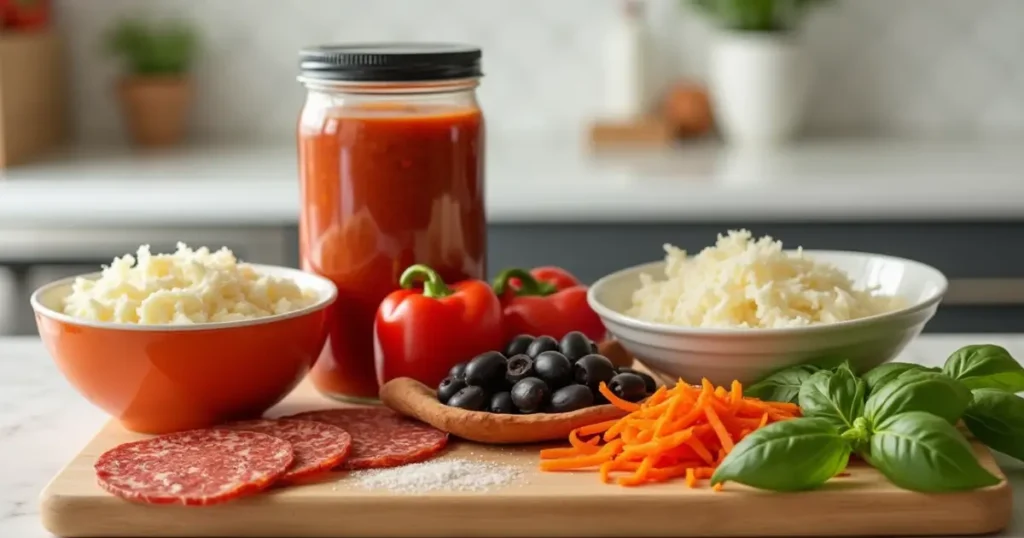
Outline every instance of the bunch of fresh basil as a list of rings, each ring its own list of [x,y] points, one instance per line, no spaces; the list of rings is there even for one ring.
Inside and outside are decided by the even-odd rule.
[[[994,485],[1000,480],[982,467],[976,459],[967,440],[954,425],[961,419],[976,438],[993,448],[1024,461],[1024,401],[1014,394],[1024,391],[1024,369],[1004,348],[992,345],[965,346],[949,357],[942,369],[903,363],[888,363],[857,377],[846,363],[831,369],[802,365],[782,370],[749,387],[745,394],[765,400],[798,403],[804,417],[773,423],[746,436],[719,465],[710,481],[715,484],[731,480],[754,487],[778,491],[795,491],[816,488],[843,470],[852,454],[858,454],[901,488],[925,492],[959,491]]]

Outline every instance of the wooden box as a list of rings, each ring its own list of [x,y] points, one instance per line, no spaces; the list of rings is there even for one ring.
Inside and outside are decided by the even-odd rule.
[[[38,158],[63,142],[67,131],[66,85],[60,40],[53,30],[31,32],[0,32],[0,168],[26,163]]]

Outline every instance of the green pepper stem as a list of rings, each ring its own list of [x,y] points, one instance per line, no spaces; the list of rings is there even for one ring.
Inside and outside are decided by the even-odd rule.
[[[505,294],[509,286],[509,280],[514,279],[520,280],[520,287],[516,292],[516,296],[546,296],[554,293],[558,290],[553,283],[539,281],[526,270],[519,268],[511,268],[502,271],[494,281],[493,286],[495,293],[500,296]]]
[[[428,266],[421,264],[416,264],[407,268],[400,277],[399,283],[402,288],[407,289],[411,289],[418,281],[422,280],[423,284],[423,296],[431,298],[443,298],[451,295],[455,292],[448,287],[440,275],[434,270]]]

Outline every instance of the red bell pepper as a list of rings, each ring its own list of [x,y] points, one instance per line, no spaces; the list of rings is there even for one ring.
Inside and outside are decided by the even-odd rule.
[[[530,270],[530,275],[537,280],[542,289],[551,292],[581,285],[580,281],[570,273],[558,267],[548,266],[542,266]],[[516,289],[520,289],[521,285],[519,278],[512,277],[508,279],[509,285]],[[552,284],[555,288],[549,288]]]
[[[516,268],[504,270],[494,282],[494,291],[502,300],[506,341],[519,334],[546,335],[559,339],[571,331],[580,331],[596,343],[605,339],[606,331],[600,318],[590,307],[587,301],[587,288],[568,272],[555,267],[540,267],[529,272]]]
[[[424,265],[413,265],[406,269],[400,277],[400,289],[388,295],[379,306],[374,324],[374,354],[377,379],[380,385],[396,377],[410,377],[435,388],[446,376],[451,367],[484,352],[502,349],[505,342],[502,324],[501,304],[488,283],[480,280],[467,280],[448,286],[436,271]],[[411,289],[422,279],[423,290]]]

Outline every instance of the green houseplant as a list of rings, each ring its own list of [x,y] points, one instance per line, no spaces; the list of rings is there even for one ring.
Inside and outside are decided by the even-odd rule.
[[[826,3],[831,0],[687,0],[693,7],[715,21],[718,26],[734,31],[757,32],[787,32],[795,30],[808,11],[817,5]]]
[[[831,0],[684,0],[687,4],[709,18],[720,32],[712,46],[709,67],[709,85],[719,124],[727,140],[742,145],[768,146],[781,144],[794,136],[800,125],[811,79],[810,68],[798,35],[800,24],[812,8]]]
[[[134,141],[140,146],[170,146],[178,143],[183,139],[186,129],[186,121],[192,98],[191,69],[197,54],[198,44],[197,34],[193,28],[183,22],[153,23],[127,19],[115,24],[106,37],[106,50],[122,62],[125,72],[118,84],[118,94],[130,134]]]

